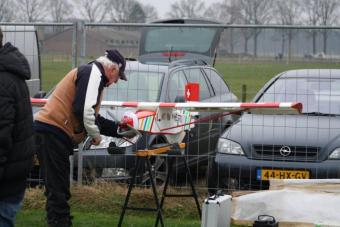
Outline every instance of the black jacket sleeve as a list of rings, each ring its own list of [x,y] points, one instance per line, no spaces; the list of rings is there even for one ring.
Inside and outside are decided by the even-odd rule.
[[[99,126],[100,132],[100,134],[107,136],[116,137],[120,138],[123,137],[117,134],[118,124],[117,122],[107,119],[98,114],[96,121]]]
[[[4,167],[7,161],[8,153],[12,148],[13,145],[12,134],[14,124],[15,116],[15,98],[10,95],[7,88],[0,86],[0,182],[3,177],[4,169]]]

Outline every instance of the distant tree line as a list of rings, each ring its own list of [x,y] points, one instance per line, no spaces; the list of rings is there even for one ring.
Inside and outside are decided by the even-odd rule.
[[[137,22],[142,23],[158,19],[158,15],[156,10],[153,6],[141,3],[136,0],[0,0],[0,22],[69,22],[79,20],[83,20],[89,22],[118,22],[122,23],[127,22]]]
[[[168,18],[180,18],[184,17],[191,18],[209,18],[230,24],[287,24],[291,25],[295,24],[318,25],[333,25],[338,23],[337,14],[339,11],[340,0],[222,0],[208,5],[202,0],[178,0],[172,3],[169,12],[164,16]],[[152,20],[158,19],[158,15],[157,11],[153,6],[141,3],[144,1],[130,0],[28,0],[0,0],[0,21],[13,22],[40,22],[44,21],[55,22],[65,22],[77,19],[92,22],[146,22]]]
[[[221,0],[218,2],[208,4],[202,0],[176,0],[171,4],[169,12],[161,17],[172,18],[207,18],[219,21],[226,24],[243,24],[264,25],[269,24],[292,25],[300,25],[327,26],[339,24],[338,16],[340,8],[340,0]],[[82,20],[89,22],[120,22],[118,23],[135,22],[142,23],[152,21],[159,18],[157,11],[153,6],[142,3],[142,0],[38,0],[0,0],[0,22],[68,22]],[[244,42],[244,53],[248,53],[248,42],[253,39],[253,55],[257,57],[257,40],[262,29],[244,29],[241,31]],[[295,34],[293,30],[281,30],[282,44],[282,54],[286,44],[288,47],[288,55],[290,54],[291,42]],[[323,42],[323,52],[326,53],[327,47],[328,30],[321,30]],[[316,49],[316,44],[317,34],[321,31],[311,30],[310,34],[313,44],[313,52],[315,55]],[[230,50],[232,53],[233,43],[233,34],[231,30],[229,36]]]
[[[268,24],[289,25],[299,25],[328,26],[339,25],[339,20],[338,15],[340,11],[340,0],[223,0],[206,6],[204,0],[179,0],[171,5],[171,11],[166,15],[170,17],[208,18],[219,21],[226,24],[241,24],[264,25]],[[244,41],[244,53],[249,53],[248,44],[250,39],[253,39],[253,56],[257,56],[257,40],[262,29],[242,29],[241,31]],[[284,29],[280,31],[282,40],[281,54],[283,54],[287,41],[288,49],[288,55],[291,55],[291,43],[296,31],[289,29]],[[328,30],[322,30],[323,42],[323,52],[327,53],[327,46]],[[313,54],[316,54],[316,44],[317,30],[310,30],[313,42]],[[233,52],[233,32],[232,29],[229,33],[230,52]]]
[[[172,3],[169,11],[166,15],[167,18],[180,18],[184,17],[191,18],[211,18],[229,24],[281,24],[296,25],[300,24],[311,25],[333,25],[338,23],[337,14],[339,11],[340,0],[222,0],[208,5],[202,0],[178,0]],[[0,0],[0,21],[13,22],[65,22],[77,19],[89,22],[146,22],[152,20],[158,19],[158,15],[157,11],[153,6],[141,3],[143,1],[131,0],[28,0]]]

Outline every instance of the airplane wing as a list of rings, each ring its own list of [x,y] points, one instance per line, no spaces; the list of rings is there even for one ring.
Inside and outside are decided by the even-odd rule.
[[[247,102],[243,103],[225,102],[208,103],[202,102],[195,102],[175,103],[153,102],[131,102],[109,101],[102,101],[101,106],[107,106],[112,108],[116,107],[120,107],[131,108],[138,110],[144,110],[157,111],[157,109],[162,109],[166,108],[175,109],[184,109],[188,111],[207,112],[225,112],[244,111],[248,111],[254,113],[279,114],[297,114],[301,113],[302,109],[302,104],[298,102],[271,102],[257,103]],[[42,99],[30,98],[33,105],[41,106],[46,103],[47,99]]]
[[[206,120],[208,119],[203,119],[195,120],[192,115],[196,112],[208,111],[211,112],[216,111],[225,114],[231,114],[246,111],[255,113],[270,114],[299,114],[302,110],[302,104],[297,102],[285,102],[281,103],[277,102],[265,103],[212,103],[197,102],[175,103],[145,102],[129,102],[107,101],[102,101],[101,106],[109,107],[113,110],[117,107],[122,107],[127,109],[123,116],[121,122],[126,122],[135,130],[151,134],[161,134],[166,136],[168,142],[172,143],[182,141],[185,135],[184,130],[190,130],[199,121]],[[47,101],[47,99],[36,99],[32,98],[31,101],[33,106],[43,106]]]
[[[302,109],[302,104],[298,102],[276,102],[254,103],[237,103],[231,102],[211,103],[197,102],[175,103],[149,102],[124,102],[108,101],[104,101],[100,104],[103,106],[116,107],[126,107],[133,108],[139,110],[146,110],[155,111],[158,109],[170,108],[171,109],[184,109],[188,111],[207,112],[226,112],[243,111],[247,111],[255,113],[290,114],[297,114],[301,113]]]

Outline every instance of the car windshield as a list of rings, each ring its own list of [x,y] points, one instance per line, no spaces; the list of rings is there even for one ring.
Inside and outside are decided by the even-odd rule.
[[[116,84],[111,85],[108,89],[104,89],[104,93],[103,100],[110,101],[137,101],[154,102],[158,101],[161,83],[163,77],[163,73],[159,72],[135,71],[126,71],[126,76],[127,74],[128,81],[123,81],[121,80]]]
[[[329,114],[340,115],[340,79],[336,78],[280,78],[271,85],[260,98],[256,102],[292,102],[297,101],[303,103],[303,109],[302,113]]]

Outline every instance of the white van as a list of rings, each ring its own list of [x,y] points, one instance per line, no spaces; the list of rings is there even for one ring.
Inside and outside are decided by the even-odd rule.
[[[14,26],[1,26],[3,34],[3,43],[10,42],[20,50],[20,52],[24,54],[28,61],[30,66],[31,74],[31,79],[27,81],[30,93],[32,97],[39,93],[41,89],[41,80],[40,55],[38,43],[37,32],[34,26]]]

